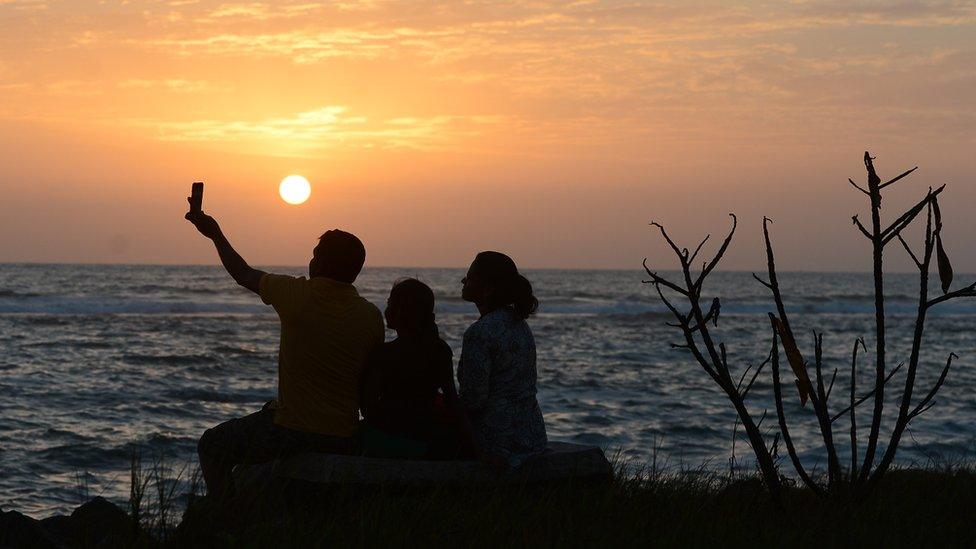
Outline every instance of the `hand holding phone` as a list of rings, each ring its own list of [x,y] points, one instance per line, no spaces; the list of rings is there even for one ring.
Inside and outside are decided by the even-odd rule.
[[[191,196],[186,198],[190,207],[189,211],[184,217],[194,225],[200,233],[213,240],[222,234],[216,220],[202,211],[203,186],[203,182],[194,182],[191,191]]]
[[[193,182],[191,189],[191,196],[189,197],[190,213],[198,213],[202,212],[202,205],[204,185],[203,182]]]

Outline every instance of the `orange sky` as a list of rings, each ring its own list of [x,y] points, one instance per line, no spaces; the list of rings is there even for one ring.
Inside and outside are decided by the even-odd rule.
[[[770,215],[783,269],[867,269],[866,245],[850,225],[850,215],[867,207],[845,178],[864,179],[861,155],[871,149],[883,178],[919,164],[918,174],[893,189],[884,214],[918,197],[929,184],[951,183],[945,196],[946,245],[958,270],[976,271],[974,200],[976,196],[976,5],[972,2],[788,2],[776,3],[575,1],[467,2],[217,2],[186,0],[76,1],[0,0],[0,261],[213,263],[214,252],[182,219],[190,181],[206,180],[205,208],[216,216],[239,251],[254,264],[304,264],[319,232],[337,225],[362,236],[372,265],[463,266],[480,248],[508,251],[525,267],[637,267],[647,254],[657,266],[672,265],[647,221],[662,221],[689,243],[704,233],[724,231],[729,210],[740,214],[741,232],[725,268],[761,267],[760,217]],[[277,182],[290,173],[304,174],[313,184],[312,198],[302,206],[287,206],[277,196]]]

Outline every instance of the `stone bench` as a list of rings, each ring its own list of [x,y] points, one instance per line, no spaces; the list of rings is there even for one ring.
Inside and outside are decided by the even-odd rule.
[[[244,476],[254,480],[258,477],[305,481],[320,484],[336,483],[362,485],[379,485],[409,487],[440,486],[468,486],[549,482],[567,480],[605,481],[611,479],[612,469],[601,448],[564,442],[550,442],[545,453],[529,459],[517,470],[501,474],[495,472],[487,465],[477,461],[431,461],[392,459],[305,453],[267,464],[248,468]]]

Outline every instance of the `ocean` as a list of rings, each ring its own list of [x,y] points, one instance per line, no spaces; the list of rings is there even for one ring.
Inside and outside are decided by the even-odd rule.
[[[147,461],[159,456],[176,464],[194,464],[197,439],[205,429],[227,419],[253,412],[274,395],[279,327],[275,313],[250,292],[237,287],[219,266],[70,265],[0,264],[0,506],[39,517],[68,512],[87,496],[102,495],[122,503],[128,495],[130,455],[137,448]],[[733,437],[734,413],[721,392],[687,353],[669,348],[681,335],[665,323],[671,320],[639,266],[631,270],[527,270],[542,305],[530,322],[538,344],[539,398],[551,439],[598,445],[625,460],[636,460],[679,469],[703,467],[728,470],[734,440],[738,468],[751,468],[750,451],[742,436]],[[970,457],[976,452],[976,333],[976,300],[946,303],[930,313],[916,394],[924,394],[936,379],[950,350],[959,355],[934,408],[914,421],[897,458],[904,465]],[[839,370],[831,409],[840,411],[848,397],[851,345],[856,336],[865,336],[870,350],[873,339],[873,285],[864,273],[780,273],[781,282],[801,349],[812,356],[812,329],[824,331],[826,371]],[[727,345],[734,373],[762,360],[770,350],[767,312],[774,308],[768,292],[746,272],[716,272],[704,293],[722,298],[722,312],[716,332]],[[400,277],[416,276],[435,288],[440,333],[459,355],[462,331],[478,318],[476,309],[459,298],[462,269],[367,268],[356,283],[361,294],[382,308],[391,284]],[[914,316],[917,278],[906,273],[888,276],[889,363],[907,361]],[[785,390],[793,435],[807,465],[824,468],[810,406],[800,408],[795,390]],[[768,368],[760,377],[748,400],[757,417],[767,408],[770,416],[762,426],[772,434],[775,420]],[[872,362],[861,363],[857,386],[863,390],[873,381]],[[271,267],[264,270],[301,275],[300,267]],[[866,425],[869,406],[864,406],[858,422]],[[892,382],[898,388],[904,379],[901,371]],[[846,434],[846,418],[836,424]]]

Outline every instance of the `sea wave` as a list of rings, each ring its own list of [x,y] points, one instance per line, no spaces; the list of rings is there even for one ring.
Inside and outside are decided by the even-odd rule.
[[[250,303],[239,298],[223,299],[154,299],[107,296],[59,296],[49,295],[28,297],[20,293],[17,297],[0,297],[0,314],[89,315],[132,314],[157,315],[242,314],[273,314],[273,310],[254,297]],[[658,299],[612,299],[561,297],[540,300],[539,315],[575,315],[624,317],[669,314],[667,309]],[[791,299],[787,301],[787,310],[799,314],[874,314],[873,297],[840,296]],[[722,300],[722,314],[764,314],[775,309],[772,301],[756,299],[736,300]],[[941,304],[928,312],[934,315],[976,315],[976,301],[959,300]],[[895,316],[914,315],[917,309],[917,298],[897,296],[886,299],[886,313]],[[475,306],[458,298],[441,298],[436,305],[437,314],[472,314]],[[366,297],[381,309],[385,307],[385,296],[372,295]]]
[[[0,298],[22,298],[39,297],[41,294],[30,292],[19,292],[14,290],[4,289],[0,289]]]
[[[211,314],[216,313],[249,314],[273,313],[272,309],[262,304],[255,299],[256,303],[242,303],[238,301],[208,300],[160,300],[107,297],[66,297],[49,295],[24,299],[20,298],[12,299],[0,298],[0,314],[45,314],[68,315],[143,314]]]

